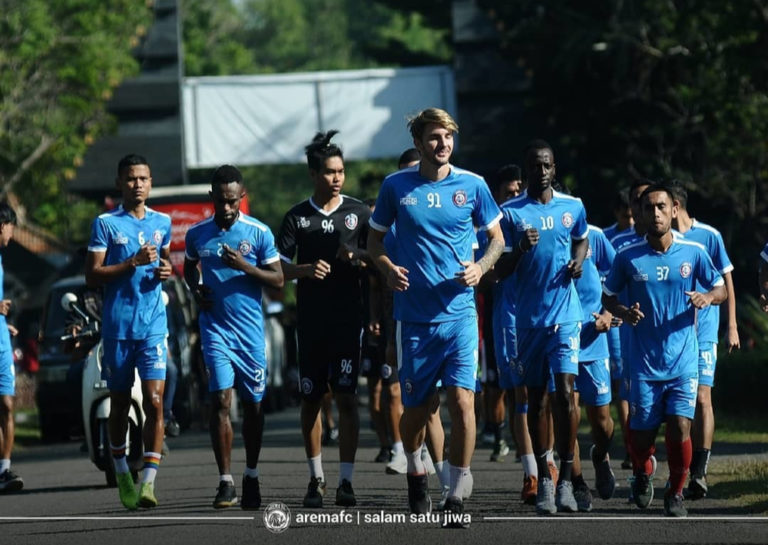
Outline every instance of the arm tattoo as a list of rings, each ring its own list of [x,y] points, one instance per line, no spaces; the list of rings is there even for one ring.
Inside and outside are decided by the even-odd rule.
[[[477,262],[484,274],[495,264],[502,252],[505,244],[500,240],[496,239],[490,239],[487,249],[483,257]]]

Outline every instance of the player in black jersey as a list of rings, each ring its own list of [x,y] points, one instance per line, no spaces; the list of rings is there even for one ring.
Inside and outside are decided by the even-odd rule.
[[[297,330],[299,354],[300,385],[302,398],[301,415],[302,431],[310,472],[310,483],[304,501],[304,507],[322,507],[325,483],[321,459],[322,426],[320,416],[321,399],[329,389],[333,392],[339,413],[340,476],[336,497],[336,505],[354,506],[356,501],[351,484],[359,431],[356,391],[360,360],[363,309],[361,261],[369,259],[365,246],[370,208],[361,201],[341,194],[345,178],[342,149],[329,141],[338,131],[317,134],[306,150],[310,177],[314,184],[313,196],[293,207],[284,217],[277,241],[286,280],[297,279]]]

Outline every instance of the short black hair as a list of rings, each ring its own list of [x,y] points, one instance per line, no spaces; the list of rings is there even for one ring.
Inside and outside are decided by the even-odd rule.
[[[650,179],[644,178],[636,178],[632,183],[629,188],[628,193],[630,194],[635,191],[638,187],[646,185],[651,186],[656,185],[657,182]]]
[[[419,151],[415,148],[409,148],[404,151],[401,155],[398,160],[398,166],[407,164],[412,162],[421,160],[421,155]]]
[[[623,188],[615,193],[612,200],[612,210],[626,209],[630,207],[629,196],[629,188]]]
[[[211,181],[211,186],[227,184],[232,182],[236,182],[242,185],[243,179],[242,174],[237,167],[230,165],[222,165],[216,169],[213,173]]]
[[[129,154],[120,159],[117,168],[117,176],[120,177],[124,170],[125,170],[132,166],[143,165],[150,166],[146,158],[140,155],[136,154]]]
[[[688,194],[684,184],[681,180],[677,179],[671,179],[666,181],[666,185],[667,185],[671,188],[673,192],[674,198],[679,204],[680,208],[687,210]]]
[[[526,158],[531,151],[546,150],[550,151],[554,158],[554,151],[552,147],[549,143],[542,139],[535,139],[528,142],[524,149],[523,156]]]
[[[668,183],[664,182],[657,182],[652,184],[644,190],[640,196],[641,200],[645,198],[648,194],[655,192],[663,192],[667,193],[672,201],[675,201],[676,199],[674,188]]]
[[[10,224],[17,225],[17,216],[14,210],[8,203],[3,201],[4,202],[0,202],[0,224]]]
[[[335,130],[330,130],[325,133],[321,132],[317,133],[310,144],[305,147],[305,151],[309,169],[319,171],[322,169],[328,159],[332,157],[339,157],[343,160],[343,154],[340,147],[330,142],[331,140],[339,131]]]
[[[514,164],[507,164],[498,169],[495,177],[496,185],[500,184],[501,182],[508,181],[518,181],[522,179],[521,174],[522,176],[521,169],[518,165]]]

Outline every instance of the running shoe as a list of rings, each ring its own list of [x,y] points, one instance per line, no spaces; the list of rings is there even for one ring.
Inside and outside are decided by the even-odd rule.
[[[608,454],[601,460],[596,457],[596,445],[591,445],[590,454],[595,471],[596,478],[595,485],[597,491],[601,499],[605,500],[609,499],[613,496],[616,486],[616,479],[610,465],[610,458]]]
[[[554,483],[551,478],[543,478],[539,479],[538,483],[536,501],[536,512],[541,515],[554,514],[558,511],[555,502],[555,488]]]
[[[130,472],[126,473],[117,473],[116,477],[119,495],[121,502],[127,509],[132,510],[137,509],[138,497],[133,478]]]
[[[573,492],[579,512],[590,512],[592,509],[592,495],[590,490],[586,483],[582,482],[574,487]]]
[[[213,502],[213,508],[218,509],[227,508],[236,505],[238,499],[235,485],[231,481],[221,480],[219,484],[215,498]]]
[[[428,488],[428,477],[426,474],[422,475],[417,475],[407,474],[408,496],[408,500],[411,513],[418,514],[425,514],[430,512],[432,507],[431,499]]]
[[[670,517],[687,517],[688,513],[683,504],[683,496],[679,494],[666,493],[664,497],[664,515]]]
[[[154,483],[141,483],[139,490],[139,498],[137,504],[139,507],[146,508],[153,508],[158,505],[158,501],[155,496],[154,491]]]
[[[404,452],[397,452],[397,454],[393,450],[390,459],[385,468],[385,472],[390,475],[403,474],[407,473],[407,459]]]
[[[578,511],[578,506],[574,494],[573,482],[564,480],[557,484],[556,491],[556,496],[555,503],[557,511],[573,513]]]
[[[654,489],[652,481],[649,475],[642,473],[635,474],[632,484],[632,496],[636,505],[643,510],[650,505],[654,495]]]
[[[326,484],[324,480],[312,477],[309,483],[307,492],[303,500],[303,506],[310,508],[323,508],[323,498],[326,488]]]
[[[450,529],[462,529],[467,528],[467,524],[464,523],[463,518],[464,510],[463,501],[457,497],[449,497],[445,503],[444,512],[444,521],[441,528]]]
[[[246,475],[243,477],[242,484],[242,489],[241,508],[244,510],[255,510],[260,508],[261,504],[260,484],[258,477],[250,477]]]
[[[524,482],[523,487],[521,491],[521,501],[525,504],[531,505],[535,505],[536,501],[538,485],[538,480],[536,476],[524,476]]]
[[[339,506],[348,507],[352,507],[356,505],[356,498],[350,481],[343,479],[336,492],[336,499],[335,504]]]
[[[9,469],[7,469],[0,474],[0,493],[14,492],[23,489],[23,480]],[[131,484],[133,486],[132,481]]]
[[[510,451],[509,447],[504,439],[500,439],[497,443],[494,444],[494,449],[490,457],[490,461],[495,462],[503,462],[506,456]]]

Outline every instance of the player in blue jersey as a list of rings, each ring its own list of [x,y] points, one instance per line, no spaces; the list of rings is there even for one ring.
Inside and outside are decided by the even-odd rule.
[[[314,185],[313,195],[290,209],[284,217],[277,240],[277,244],[286,280],[297,279],[297,329],[300,381],[302,400],[301,413],[302,431],[311,479],[302,505],[306,507],[322,507],[326,485],[322,464],[320,407],[323,395],[330,389],[333,393],[339,413],[339,447],[340,461],[339,484],[336,491],[336,505],[348,507],[356,504],[352,481],[359,434],[359,420],[356,391],[358,379],[363,318],[362,262],[369,259],[365,246],[370,208],[361,201],[341,194],[345,178],[343,152],[331,140],[337,131],[317,134],[306,150],[309,172]]]
[[[613,495],[616,485],[615,477],[610,465],[609,451],[614,429],[614,423],[610,413],[611,385],[608,339],[606,333],[621,323],[602,307],[601,299],[602,289],[602,279],[609,271],[616,253],[602,230],[589,224],[588,229],[589,249],[583,265],[583,275],[575,281],[583,312],[579,357],[579,373],[576,379],[576,406],[585,405],[594,443],[590,450],[590,456],[595,470],[596,480],[595,488],[602,499],[610,499]],[[581,473],[581,465],[578,452],[574,460],[574,494],[580,511],[590,511],[592,507],[591,493]]]
[[[122,203],[119,207],[96,218],[93,223],[86,262],[86,280],[89,286],[104,286],[102,315],[103,365],[110,391],[111,407],[109,426],[110,443],[117,476],[120,499],[127,509],[157,506],[154,486],[164,436],[163,399],[167,357],[167,326],[165,305],[161,296],[161,282],[171,275],[170,252],[171,218],[144,205],[152,185],[150,168],[145,158],[129,154],[118,162],[116,185],[122,194]],[[135,368],[142,382],[143,406],[146,417],[144,428],[144,469],[140,491],[136,493],[125,457],[125,441]]]
[[[629,349],[628,345],[630,334],[630,330],[628,324],[609,331],[609,345],[612,354],[611,365],[612,392],[617,412],[618,419],[623,432],[623,440],[626,454],[621,466],[624,470],[632,468],[631,447],[631,429],[629,425],[629,370],[625,363],[624,355]],[[645,236],[647,229],[646,221],[642,214],[641,195],[653,182],[648,179],[635,179],[628,191],[629,206],[633,222],[632,226],[608,239],[616,250],[629,243],[639,241]],[[628,304],[621,293],[620,298],[623,304]],[[616,347],[618,333],[618,351]]]
[[[692,456],[690,429],[695,410],[698,379],[698,346],[695,327],[696,311],[724,301],[726,297],[724,282],[702,245],[672,234],[671,223],[678,213],[671,187],[655,183],[642,194],[642,212],[649,226],[646,239],[620,249],[604,285],[603,303],[608,310],[632,326],[628,359],[631,376],[630,397],[634,477],[632,492],[635,503],[645,509],[653,499],[652,466],[651,458],[659,425],[666,422],[666,446],[669,468],[669,485],[664,500],[664,513],[668,516],[686,516],[682,493]],[[616,296],[623,288],[627,290],[629,304],[622,304]]]
[[[410,120],[409,127],[415,146],[421,153],[422,159],[418,166],[389,175],[382,185],[370,223],[368,247],[372,257],[394,290],[400,372],[404,411],[401,421],[401,432],[406,453],[409,506],[413,513],[426,513],[431,509],[426,470],[419,454],[437,380],[447,389],[447,400],[452,422],[449,459],[451,466],[450,492],[444,508],[454,513],[463,513],[462,493],[471,473],[469,467],[476,436],[474,406],[478,342],[478,329],[473,287],[494,264],[504,246],[499,222],[500,212],[484,180],[480,177],[450,164],[457,124],[446,111],[429,107]],[[488,249],[479,261],[473,262],[474,225],[489,232]],[[382,241],[392,225],[396,228],[393,252],[389,254]]]
[[[15,330],[11,325],[7,324],[6,319],[12,304],[11,300],[3,298],[3,284],[4,270],[0,258],[0,493],[13,492],[23,489],[23,480],[18,475],[11,471],[11,454],[13,449],[15,436],[14,419],[15,371],[10,336]],[[17,218],[13,209],[6,203],[0,203],[0,249],[7,247],[13,236]]]
[[[513,282],[516,308],[517,354],[514,364],[519,381],[527,387],[529,404],[528,423],[539,474],[536,507],[539,514],[550,514],[559,511],[575,512],[577,508],[571,477],[579,415],[574,406],[574,383],[578,368],[578,356],[582,311],[573,281],[582,275],[582,264],[588,250],[586,212],[579,199],[554,191],[553,186],[556,171],[554,154],[550,145],[539,139],[526,146],[524,163],[528,186],[527,192],[502,206],[504,235],[508,247],[513,250],[506,252],[496,269],[502,278],[514,271]],[[551,372],[554,376],[555,388],[552,410],[555,427],[555,443],[561,462],[557,491],[547,465],[547,383]]]
[[[630,205],[629,192],[629,187],[616,192],[612,201],[611,209],[616,221],[610,226],[603,229],[603,233],[609,241],[616,236],[630,232],[634,224],[634,221]]]
[[[706,496],[708,490],[706,478],[706,472],[713,440],[715,424],[711,393],[714,381],[717,358],[718,334],[720,319],[720,311],[718,305],[699,310],[697,317],[697,335],[699,346],[699,378],[696,413],[693,422],[691,431],[693,451],[690,480],[687,492],[689,498],[695,500]],[[680,181],[671,182],[678,208],[677,218],[673,222],[673,227],[687,239],[700,243],[705,247],[713,263],[724,279],[727,296],[725,307],[727,311],[727,331],[726,342],[729,353],[740,346],[736,317],[736,301],[732,275],[733,266],[727,254],[722,236],[715,228],[691,218],[687,209],[688,194]]]
[[[210,193],[215,215],[192,226],[186,234],[184,272],[185,279],[201,309],[199,320],[204,361],[206,365],[212,401],[210,433],[220,477],[218,491],[213,503],[214,508],[230,507],[237,502],[237,495],[230,469],[233,432],[230,417],[233,385],[237,387],[243,410],[242,431],[246,454],[246,466],[242,481],[241,508],[250,510],[260,508],[261,499],[257,467],[261,448],[264,420],[261,402],[265,393],[267,374],[262,303],[262,287],[278,288],[283,287],[283,275],[272,233],[265,224],[240,212],[240,203],[245,194],[240,171],[234,166],[224,165],[214,170]]]

